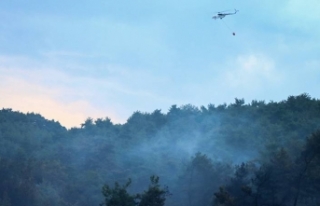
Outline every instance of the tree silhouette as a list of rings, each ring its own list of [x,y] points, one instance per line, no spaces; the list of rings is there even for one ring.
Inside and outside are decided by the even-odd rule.
[[[169,194],[168,188],[161,188],[159,184],[159,177],[155,176],[151,176],[150,179],[151,183],[147,191],[146,191],[142,194],[137,196],[140,201],[139,204],[139,206],[164,206],[166,200],[166,196],[170,195]]]

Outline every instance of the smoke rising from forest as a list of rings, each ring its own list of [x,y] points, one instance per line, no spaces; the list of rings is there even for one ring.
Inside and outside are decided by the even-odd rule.
[[[255,189],[261,173],[271,170],[278,161],[287,161],[286,165],[296,169],[289,170],[299,172],[303,165],[297,164],[300,154],[310,154],[305,152],[306,137],[320,128],[319,100],[313,99],[306,94],[291,96],[286,100],[279,102],[254,101],[248,104],[242,99],[235,99],[235,103],[228,105],[211,105],[199,108],[189,105],[178,107],[174,104],[166,115],[159,110],[150,113],[134,112],[125,124],[113,124],[109,118],[94,119],[88,118],[80,128],[65,129],[57,122],[47,120],[37,114],[24,114],[3,108],[0,113],[0,138],[2,145],[0,156],[1,166],[0,171],[6,176],[8,171],[17,177],[16,181],[8,182],[4,181],[1,186],[0,203],[7,201],[14,205],[25,205],[24,199],[28,199],[28,205],[98,205],[104,200],[100,190],[104,184],[113,185],[116,181],[124,185],[129,178],[133,181],[128,190],[131,194],[143,192],[148,188],[150,175],[160,176],[160,184],[168,187],[171,195],[167,197],[166,205],[172,206],[187,205],[213,205],[214,200],[219,201],[220,194],[229,194],[231,199],[244,194],[236,189],[241,182],[248,192],[261,196],[261,201],[267,201],[267,196]],[[296,173],[285,173],[293,179],[296,178]],[[293,198],[297,197],[295,190],[288,196]],[[241,180],[236,174],[247,174]],[[226,191],[218,190],[220,186],[225,186]],[[26,190],[18,186],[22,181]],[[13,200],[16,195],[21,196],[20,200]],[[272,169],[277,172],[282,175],[286,170],[280,171]],[[312,201],[319,201],[317,195]],[[284,188],[290,183],[283,182]],[[251,202],[249,196],[245,200]],[[283,192],[279,189],[280,197]],[[25,171],[22,176],[21,171]]]

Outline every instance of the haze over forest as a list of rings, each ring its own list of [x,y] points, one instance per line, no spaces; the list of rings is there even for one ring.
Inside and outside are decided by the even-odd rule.
[[[161,197],[164,202],[150,205],[185,206],[283,206],[318,206],[320,201],[320,101],[305,93],[295,96],[290,96],[279,102],[259,100],[248,102],[243,99],[235,99],[234,103],[196,107],[190,104],[180,106],[172,105],[167,114],[158,109],[151,112],[135,111],[124,124],[114,124],[109,117],[102,117],[97,119],[87,118],[81,126],[67,129],[57,121],[45,119],[41,114],[31,113],[23,113],[7,108],[0,109],[0,206],[69,206],[108,205],[112,206],[131,205],[147,206],[146,197]],[[125,189],[127,199],[122,198],[122,203],[110,203]],[[152,191],[163,191],[156,195]]]

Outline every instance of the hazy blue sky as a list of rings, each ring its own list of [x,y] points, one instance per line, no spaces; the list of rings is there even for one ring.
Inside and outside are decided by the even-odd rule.
[[[279,101],[285,99],[290,95],[297,95],[305,92],[316,98],[320,98],[320,0],[294,0],[244,1],[228,0],[224,1],[210,0],[186,1],[112,0],[63,0],[48,1],[32,0],[1,0],[0,5],[0,108],[10,108],[24,112],[31,111],[42,114],[45,118],[59,120],[65,127],[78,126],[88,117],[110,117],[114,123],[124,123],[134,111],[150,112],[160,108],[165,114],[173,104],[181,105],[190,104],[197,106],[206,106],[211,103],[216,105],[234,102],[234,98],[244,98],[248,104],[252,100]],[[241,11],[235,15],[226,17],[223,21],[211,19],[216,11],[236,8]]]

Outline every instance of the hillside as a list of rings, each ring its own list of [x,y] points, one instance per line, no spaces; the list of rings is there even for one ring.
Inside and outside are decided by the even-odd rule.
[[[116,181],[123,183],[132,178],[132,184],[129,189],[131,193],[141,192],[147,187],[150,175],[159,175],[161,184],[168,186],[172,195],[167,198],[166,205],[172,206],[185,205],[195,206],[219,204],[248,205],[259,199],[259,205],[305,205],[317,205],[320,200],[320,178],[318,174],[320,162],[320,150],[317,146],[320,126],[320,100],[312,98],[306,93],[278,102],[252,101],[246,104],[244,99],[237,99],[230,105],[209,105],[198,108],[192,105],[172,106],[166,114],[157,109],[151,113],[135,111],[125,124],[115,124],[107,117],[94,120],[89,118],[78,128],[67,129],[58,122],[45,119],[39,114],[30,113],[25,114],[9,109],[0,109],[0,205],[25,206],[57,205],[61,206],[74,205],[82,206],[97,205],[103,201],[101,190],[104,184],[112,184]],[[264,175],[268,184],[262,184]],[[284,193],[285,188],[290,187],[290,192]],[[274,196],[273,203],[263,201],[269,201]],[[241,170],[247,174],[239,175]],[[292,182],[299,182],[298,187]]]

